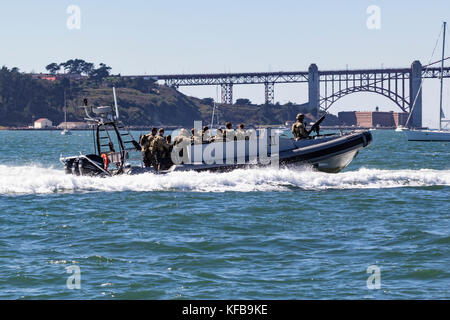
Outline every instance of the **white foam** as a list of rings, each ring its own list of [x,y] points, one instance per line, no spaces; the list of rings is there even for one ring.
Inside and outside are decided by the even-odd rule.
[[[131,176],[125,175],[107,178],[66,175],[62,169],[46,168],[35,166],[12,166],[0,165],[0,194],[42,194],[60,192],[80,192],[97,191],[108,192],[131,191],[182,191],[213,192],[236,191],[240,192],[259,191],[287,191],[299,188],[310,190],[345,189],[410,187],[431,186],[450,186],[450,170],[433,170],[429,169],[413,170],[392,170],[362,169],[334,174],[316,172],[306,168],[300,169],[285,168],[281,169],[264,168],[252,169],[240,169],[225,173],[195,172],[174,172],[166,175],[144,174]]]

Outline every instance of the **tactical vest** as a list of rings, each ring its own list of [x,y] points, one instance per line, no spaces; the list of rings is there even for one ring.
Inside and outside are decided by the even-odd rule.
[[[150,151],[152,152],[156,151],[158,152],[162,152],[164,151],[163,147],[164,143],[164,138],[158,135],[159,136],[154,137],[150,145]]]
[[[150,151],[150,147],[153,140],[154,140],[154,136],[151,134],[147,134],[143,136],[142,136],[140,141],[141,147],[142,145],[142,150],[143,152],[147,152]]]
[[[303,123],[298,121],[292,125],[292,132],[294,136],[294,139],[304,138],[308,136],[306,129]]]

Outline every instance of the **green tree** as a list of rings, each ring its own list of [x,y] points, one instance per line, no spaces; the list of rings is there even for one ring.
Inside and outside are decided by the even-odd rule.
[[[62,67],[58,64],[56,63],[52,63],[50,64],[45,67],[48,72],[52,74],[56,74],[60,69]]]
[[[94,63],[85,62],[82,66],[81,68],[82,72],[83,73],[88,76],[91,76],[93,74],[94,70]]]
[[[93,70],[91,76],[94,80],[98,81],[102,81],[103,79],[104,78],[109,76],[110,74],[111,67],[110,67],[103,63],[100,63],[100,67],[96,69]]]
[[[77,74],[82,75],[80,74],[90,75],[94,70],[94,64],[92,63],[87,62],[81,59],[71,59],[64,62],[59,65],[65,69],[68,73],[73,74]]]
[[[239,99],[237,99],[235,103],[237,105],[251,105],[251,101],[249,99],[241,98]]]
[[[200,100],[201,103],[205,105],[213,106],[214,104],[214,99],[212,98],[204,98]]]

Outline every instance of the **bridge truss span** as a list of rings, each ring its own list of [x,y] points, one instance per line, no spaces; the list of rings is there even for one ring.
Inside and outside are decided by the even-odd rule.
[[[311,64],[308,71],[278,72],[238,73],[196,74],[161,75],[145,76],[124,76],[131,78],[141,77],[146,78],[151,78],[157,81],[164,81],[165,85],[175,88],[186,86],[221,86],[222,104],[233,104],[233,87],[237,85],[264,84],[265,104],[275,104],[275,85],[290,83],[308,83],[308,104],[315,113],[328,110],[336,101],[345,96],[357,92],[370,92],[379,94],[388,98],[392,101],[404,112],[412,112],[412,126],[421,126],[422,120],[422,81],[426,78],[450,77],[450,67],[445,67],[442,73],[440,68],[432,67],[423,67],[419,61],[414,61],[410,68],[391,68],[319,71],[315,64]]]

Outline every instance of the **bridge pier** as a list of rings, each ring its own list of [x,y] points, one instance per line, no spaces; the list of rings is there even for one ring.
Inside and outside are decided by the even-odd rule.
[[[221,86],[221,100],[222,104],[233,104],[233,84],[231,83],[222,83]]]
[[[312,108],[312,114],[317,117],[319,106],[320,90],[319,77],[319,73],[318,68],[316,64],[312,64],[309,66],[308,73],[308,95],[309,101],[308,103],[310,108]]]
[[[409,110],[411,114],[410,122],[410,126],[413,127],[418,128],[422,127],[422,89],[421,85],[422,81],[422,66],[420,61],[416,60],[411,64],[410,79],[409,83],[410,85],[410,108]]]
[[[272,82],[266,82],[265,85],[265,104],[268,105],[274,105],[274,83]]]

